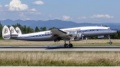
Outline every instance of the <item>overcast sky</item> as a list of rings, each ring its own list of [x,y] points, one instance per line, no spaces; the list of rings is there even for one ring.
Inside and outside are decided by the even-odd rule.
[[[19,20],[17,19],[24,20],[51,20],[58,19],[68,21],[74,21],[79,23],[82,22],[120,22],[120,0],[0,0],[0,20],[10,19],[13,20]]]

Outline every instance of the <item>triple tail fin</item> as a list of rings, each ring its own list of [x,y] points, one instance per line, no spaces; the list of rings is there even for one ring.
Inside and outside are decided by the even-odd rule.
[[[2,30],[2,35],[3,39],[8,40],[12,37],[10,35],[10,31],[8,27],[8,26],[5,25]]]
[[[18,34],[12,25],[10,28],[10,32],[11,38],[15,38],[18,37]]]
[[[22,35],[22,33],[19,27],[16,27],[15,29],[18,34],[18,35]]]

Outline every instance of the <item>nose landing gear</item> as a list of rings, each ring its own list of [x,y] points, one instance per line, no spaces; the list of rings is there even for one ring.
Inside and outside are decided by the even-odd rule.
[[[109,40],[109,44],[112,45],[112,41],[111,40],[110,35],[108,35]]]

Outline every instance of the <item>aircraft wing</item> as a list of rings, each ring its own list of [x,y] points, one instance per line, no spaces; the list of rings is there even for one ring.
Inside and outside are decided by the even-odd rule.
[[[70,39],[71,37],[71,35],[68,35],[67,32],[65,32],[59,29],[55,28],[53,29],[51,29],[51,31],[53,35],[53,36],[57,36],[63,39]]]

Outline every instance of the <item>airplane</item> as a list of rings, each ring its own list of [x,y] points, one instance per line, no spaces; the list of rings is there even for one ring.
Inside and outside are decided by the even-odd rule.
[[[117,31],[110,29],[110,27],[100,26],[88,26],[80,27],[66,28],[62,29],[54,28],[50,30],[46,31],[37,32],[33,33],[23,34],[22,33],[19,27],[14,28],[12,25],[9,29],[9,27],[5,25],[2,30],[2,35],[3,39],[7,40],[12,39],[21,40],[36,41],[52,41],[52,40],[56,42],[62,40],[64,41],[64,47],[67,48],[72,48],[73,46],[74,45],[70,42],[73,40],[77,41],[83,39],[83,37],[96,36],[101,37],[105,37],[103,36],[107,35],[110,41],[109,43],[112,44],[110,37],[110,35],[111,35],[117,32]],[[68,45],[67,43],[68,40]]]

